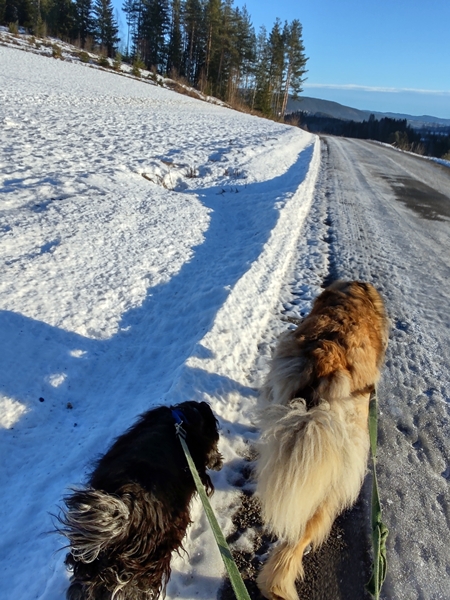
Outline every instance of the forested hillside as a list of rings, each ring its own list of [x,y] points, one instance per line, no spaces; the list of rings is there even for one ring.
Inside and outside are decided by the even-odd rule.
[[[123,9],[127,23],[126,39],[120,40],[111,0],[0,0],[0,23],[14,30],[23,27],[36,36],[52,35],[77,44],[80,48],[98,51],[110,57],[114,57],[120,47],[126,58],[137,65],[174,78],[179,77],[204,92],[234,104],[242,103],[266,115],[284,116],[289,95],[295,98],[301,92],[307,59],[302,38],[302,25],[298,19],[283,24],[278,18],[270,31],[263,27],[256,33],[247,9],[235,7],[232,0],[124,0]]]
[[[377,119],[373,113],[368,119],[361,122],[331,117],[327,115],[311,114],[304,112],[294,112],[286,115],[286,121],[298,125],[308,131],[315,133],[322,133],[351,138],[374,140],[391,144],[400,149],[423,155],[450,160],[450,127],[428,125],[418,129],[408,124],[407,119],[395,119],[387,117]]]

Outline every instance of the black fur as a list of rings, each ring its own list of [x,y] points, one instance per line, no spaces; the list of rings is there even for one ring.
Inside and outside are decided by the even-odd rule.
[[[64,499],[67,508],[59,518],[61,526],[57,529],[69,539],[71,551],[67,555],[65,563],[73,572],[67,595],[68,600],[134,600],[150,600],[158,597],[165,589],[171,573],[170,565],[171,553],[180,549],[190,518],[189,505],[196,488],[179,440],[176,435],[172,408],[181,411],[187,443],[203,483],[210,495],[215,490],[205,468],[220,470],[223,460],[217,448],[218,440],[217,422],[208,404],[189,401],[170,407],[160,407],[143,414],[137,423],[121,436],[98,462],[89,479],[87,488],[76,492]]]

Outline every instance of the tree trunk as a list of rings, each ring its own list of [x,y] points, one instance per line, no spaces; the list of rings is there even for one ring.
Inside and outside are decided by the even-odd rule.
[[[286,78],[286,82],[284,95],[281,112],[281,117],[284,118],[288,99],[290,82],[291,78],[291,65],[289,64]]]

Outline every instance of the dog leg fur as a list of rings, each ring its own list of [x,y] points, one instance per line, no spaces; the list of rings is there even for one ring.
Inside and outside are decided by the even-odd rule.
[[[330,532],[334,519],[335,512],[324,504],[307,523],[304,535],[297,544],[292,545],[287,542],[283,542],[274,550],[257,578],[257,584],[262,594],[270,600],[298,600],[298,595],[295,586],[295,579],[304,577],[303,564],[303,558],[305,550],[310,544],[316,548],[322,544]]]
[[[336,507],[328,502],[323,502],[306,525],[303,536],[297,543],[283,542],[273,550],[257,579],[258,586],[262,594],[270,600],[299,600],[295,587],[295,580],[304,576],[303,566],[302,562],[305,549],[311,544],[314,549],[318,548],[327,538],[338,511]],[[367,425],[370,395],[368,394],[355,399],[355,421],[363,431],[367,431]]]

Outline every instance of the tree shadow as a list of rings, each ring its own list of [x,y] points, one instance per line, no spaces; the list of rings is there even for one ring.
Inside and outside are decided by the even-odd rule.
[[[178,368],[191,356],[207,357],[210,352],[199,343],[211,327],[218,311],[225,302],[232,288],[259,256],[278,218],[277,202],[292,195],[306,175],[313,150],[310,145],[286,173],[273,181],[232,187],[239,193],[217,187],[193,191],[210,210],[211,221],[202,244],[194,248],[193,257],[166,283],[150,288],[142,305],[123,314],[117,333],[108,340],[88,338],[10,311],[0,311],[1,348],[5,357],[10,356],[0,367],[0,392],[25,404],[28,414],[22,421],[30,426],[46,406],[71,403],[73,408],[81,408],[95,398],[98,409],[107,408],[114,397],[120,408],[133,403],[139,411],[158,399],[162,399],[176,377]],[[115,396],[128,396],[122,401]],[[20,421],[15,428],[18,432],[21,427]]]
[[[5,358],[0,366],[0,394],[18,410],[18,417],[12,427],[0,429],[0,442],[3,456],[7,457],[0,474],[1,488],[10,490],[3,500],[3,508],[8,517],[0,537],[0,551],[7,552],[9,590],[23,588],[20,571],[11,567],[30,559],[37,569],[48,569],[48,558],[57,546],[57,542],[37,539],[38,534],[49,529],[48,515],[69,484],[76,485],[83,481],[90,463],[145,410],[164,401],[189,356],[210,357],[211,352],[201,345],[201,340],[212,327],[216,314],[226,301],[231,289],[257,259],[269,238],[278,218],[280,201],[287,201],[295,192],[306,176],[314,148],[311,143],[285,174],[269,182],[233,185],[233,191],[217,187],[192,191],[210,211],[210,224],[202,244],[194,248],[192,258],[166,283],[150,288],[142,305],[123,314],[117,333],[109,339],[92,339],[36,320],[12,311],[0,311],[0,354]],[[254,398],[255,391],[225,377],[197,369],[192,369],[191,399],[206,389],[212,396],[217,389],[224,396],[231,392]]]

